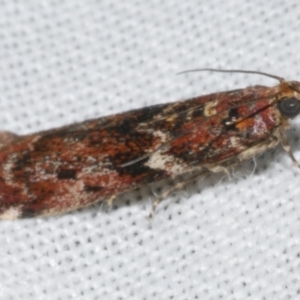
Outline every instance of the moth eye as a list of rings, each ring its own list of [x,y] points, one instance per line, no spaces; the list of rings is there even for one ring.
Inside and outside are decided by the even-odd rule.
[[[278,108],[282,115],[288,118],[293,118],[297,116],[300,112],[300,101],[295,98],[286,98],[279,102],[278,107]]]

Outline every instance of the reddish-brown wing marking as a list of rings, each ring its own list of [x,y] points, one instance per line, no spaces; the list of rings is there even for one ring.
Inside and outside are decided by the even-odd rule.
[[[112,198],[126,191],[142,185],[149,184],[163,179],[193,172],[201,174],[209,171],[218,172],[235,165],[240,161],[248,159],[281,143],[293,158],[288,146],[284,133],[288,126],[288,119],[297,116],[300,110],[300,83],[293,81],[282,81],[275,87],[256,86],[238,90],[213,94],[173,103],[153,106],[111,116],[24,136],[18,136],[4,132],[0,133],[0,217],[6,219],[59,214]]]

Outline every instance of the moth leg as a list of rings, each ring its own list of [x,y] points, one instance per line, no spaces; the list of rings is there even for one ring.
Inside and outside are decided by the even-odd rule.
[[[299,163],[294,156],[292,151],[288,142],[288,140],[285,133],[281,131],[280,132],[280,141],[282,146],[285,151],[289,156],[295,165],[300,168],[300,164]]]
[[[106,200],[106,202],[110,208],[112,206],[114,199],[115,201],[116,195],[114,195],[110,197]]]
[[[230,176],[231,173],[227,167],[221,165],[219,166],[207,166],[207,168],[210,172],[215,173],[223,172],[229,176]]]
[[[153,201],[152,208],[151,212],[148,217],[150,219],[152,218],[159,204],[165,199],[172,193],[177,190],[179,190],[183,188],[189,183],[194,180],[196,180],[212,172],[208,171],[203,171],[200,173],[196,174],[177,183],[171,188],[166,191],[159,196]]]

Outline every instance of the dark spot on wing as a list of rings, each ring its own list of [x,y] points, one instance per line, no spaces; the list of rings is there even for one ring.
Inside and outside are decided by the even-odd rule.
[[[104,188],[101,186],[97,186],[85,185],[84,187],[84,191],[89,192],[97,192],[102,190]]]
[[[61,180],[68,179],[76,179],[76,170],[72,169],[60,169],[57,173],[57,178]]]

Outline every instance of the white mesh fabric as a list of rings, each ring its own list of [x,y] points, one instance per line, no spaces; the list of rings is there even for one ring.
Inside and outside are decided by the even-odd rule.
[[[299,275],[300,271],[300,172],[281,149],[268,153],[242,166],[232,177],[214,176],[189,185],[187,191],[177,193],[163,202],[150,222],[147,218],[153,196],[149,187],[127,194],[117,203],[118,208],[104,209],[99,205],[59,217],[0,222],[0,299],[206,299],[298,299],[300,291]],[[245,87],[252,84],[275,85],[276,81],[254,75],[199,73],[176,76],[176,72],[199,67],[233,68],[261,70],[299,81],[300,45],[299,41],[300,13],[298,1],[154,1],[78,1],[17,1],[5,0],[0,2],[0,129],[24,134],[153,104],[172,101],[212,92]],[[288,136],[296,157],[300,160],[299,121],[295,120]]]

